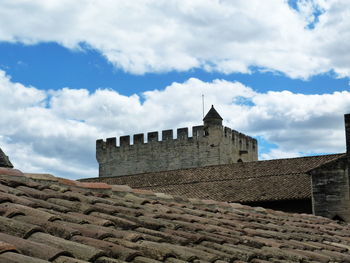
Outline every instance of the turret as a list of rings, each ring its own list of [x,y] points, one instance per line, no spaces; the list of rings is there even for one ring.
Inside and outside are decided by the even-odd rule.
[[[219,114],[215,109],[213,105],[212,104],[211,108],[203,119],[205,129],[206,127],[215,126],[222,126],[222,122],[223,120],[221,116]]]
[[[211,108],[203,119],[204,125],[196,126],[192,127],[192,136],[189,136],[188,128],[178,128],[175,137],[172,130],[163,130],[160,137],[158,132],[149,132],[145,137],[143,133],[134,135],[132,144],[129,135],[120,137],[118,141],[115,137],[109,138],[105,141],[101,140],[96,140],[96,155],[99,165],[99,173],[100,177],[133,175],[152,172],[156,172],[207,166],[232,163],[238,160],[245,161],[257,161],[257,149],[256,140],[245,135],[232,130],[222,125],[223,119],[212,105]]]

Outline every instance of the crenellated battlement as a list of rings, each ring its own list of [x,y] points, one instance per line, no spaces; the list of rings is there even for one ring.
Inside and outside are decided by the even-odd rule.
[[[253,161],[257,160],[257,141],[253,138],[227,127],[222,126],[222,120],[213,107],[204,119],[204,125],[194,126],[190,135],[188,127],[176,129],[176,136],[173,129],[131,135],[108,138],[105,141],[101,139],[96,141],[96,157],[99,163],[100,172],[100,176],[117,176],[177,169],[206,166],[211,165]]]
[[[150,143],[164,143],[175,142],[179,140],[189,140],[187,141],[199,140],[204,137],[209,136],[205,134],[204,125],[192,127],[192,136],[189,135],[189,129],[186,127],[177,129],[177,135],[175,138],[174,135],[173,130],[170,129],[159,132],[155,131],[146,133],[146,136],[142,133],[139,134],[120,136],[118,141],[116,137],[107,138],[106,141],[100,139],[96,141],[96,149],[105,149],[110,147],[115,148],[119,148],[133,146],[146,145]],[[244,148],[244,145],[251,145],[256,146],[257,141],[253,138],[227,127],[223,127],[223,136],[228,138],[232,138],[233,141],[238,141]],[[133,142],[131,142],[131,137],[133,137]],[[161,133],[161,137],[159,136]]]
[[[118,147],[135,146],[145,144],[161,142],[169,142],[171,141],[193,139],[193,138],[197,139],[200,137],[204,137],[204,126],[193,126],[192,131],[193,137],[189,136],[189,130],[187,127],[183,128],[177,128],[177,137],[174,137],[174,133],[172,129],[164,130],[160,132],[157,131],[149,132],[145,134],[141,133],[132,135],[120,136],[118,141],[116,137],[108,138],[106,140],[100,139],[96,141],[96,147],[102,149],[108,147],[115,147],[120,148]],[[131,137],[133,137],[133,144],[131,141]]]

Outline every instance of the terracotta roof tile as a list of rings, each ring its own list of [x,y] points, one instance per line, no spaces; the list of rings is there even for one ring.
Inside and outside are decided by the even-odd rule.
[[[40,180],[54,181],[58,181],[58,179],[54,176],[50,174],[31,173],[24,173],[24,176],[28,177],[35,180],[35,179]]]
[[[78,186],[81,187],[91,189],[111,189],[113,188],[109,185],[105,183],[93,182],[92,183],[86,182],[81,182],[83,183],[79,183]]]
[[[20,253],[25,254],[32,257],[38,258],[49,261],[52,261],[58,257],[63,255],[70,256],[70,253],[66,252],[66,251],[49,246],[45,244],[39,243],[34,242],[17,237],[9,235],[2,233],[0,233],[0,241],[9,243],[16,247],[16,248]]]
[[[16,169],[7,168],[3,167],[0,167],[0,175],[18,176],[22,176],[23,175],[22,172]]]
[[[0,232],[5,233],[11,235],[17,236],[22,238],[26,238],[32,235],[33,233],[37,232],[41,232],[44,230],[43,229],[35,225],[22,222],[9,218],[2,216],[1,215],[0,220]]]
[[[328,162],[344,157],[344,153],[328,155],[261,161],[210,166],[205,167],[159,172],[125,176],[113,177],[104,177],[84,179],[80,181],[103,182],[114,184],[119,184],[128,185],[135,188],[145,189],[167,194],[202,199],[210,199],[219,201],[238,202],[252,202],[261,201],[302,199],[311,198],[310,178],[308,174],[308,171]],[[142,193],[146,194],[145,190],[135,190],[134,192]]]
[[[49,234],[43,233],[39,233],[39,232],[31,235],[28,239],[35,242],[41,243],[67,251],[72,254],[76,258],[88,261],[92,261],[101,256],[106,254],[101,250],[92,246],[88,246],[83,244],[68,240],[63,239]]]
[[[49,261],[38,259],[40,258],[34,258],[30,256],[27,256],[22,254],[10,252],[5,252],[7,253],[0,254],[0,262],[13,263],[24,263],[22,262],[29,263],[49,263]]]
[[[17,250],[16,246],[12,244],[2,241],[0,241],[0,254],[1,254],[5,252],[10,252],[8,251],[16,252]]]
[[[72,263],[92,262],[97,263],[123,263],[127,262],[152,263],[160,262],[177,263],[191,262],[195,263],[253,262],[257,263],[274,262],[346,262],[350,257],[350,226],[338,224],[328,219],[304,214],[292,214],[260,208],[255,208],[244,205],[193,198],[189,199],[176,196],[166,196],[148,191],[132,190],[126,186],[96,187],[82,187],[81,183],[68,180],[42,178],[16,174],[0,176],[0,262],[22,262],[35,263],[39,262]]]

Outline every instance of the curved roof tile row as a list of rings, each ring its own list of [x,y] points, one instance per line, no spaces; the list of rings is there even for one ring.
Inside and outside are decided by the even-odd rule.
[[[203,199],[212,199],[220,201],[237,202],[249,203],[247,202],[266,201],[287,200],[311,198],[311,180],[307,172],[324,164],[345,156],[345,154],[332,154],[330,155],[325,155],[306,157],[282,159],[220,165],[168,171],[113,177],[103,177],[84,179],[80,181],[103,182],[114,184],[124,184],[136,188],[147,189],[174,195],[178,195]]]
[[[291,214],[260,208],[255,208],[238,204],[188,198],[157,193],[147,190],[132,189],[128,186],[97,183],[84,183],[55,177],[51,175],[23,174],[19,170],[7,169],[0,169],[0,262],[13,263],[42,263],[46,262],[65,263],[81,263],[85,262],[106,263],[155,263],[159,262],[174,263],[194,262],[198,263],[251,262],[255,263],[276,262],[349,262],[350,256],[350,226],[339,224],[329,219],[303,214]]]

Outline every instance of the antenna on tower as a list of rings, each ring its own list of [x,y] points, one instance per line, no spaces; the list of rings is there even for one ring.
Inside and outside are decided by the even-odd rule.
[[[202,94],[202,113],[204,119],[204,94]]]

